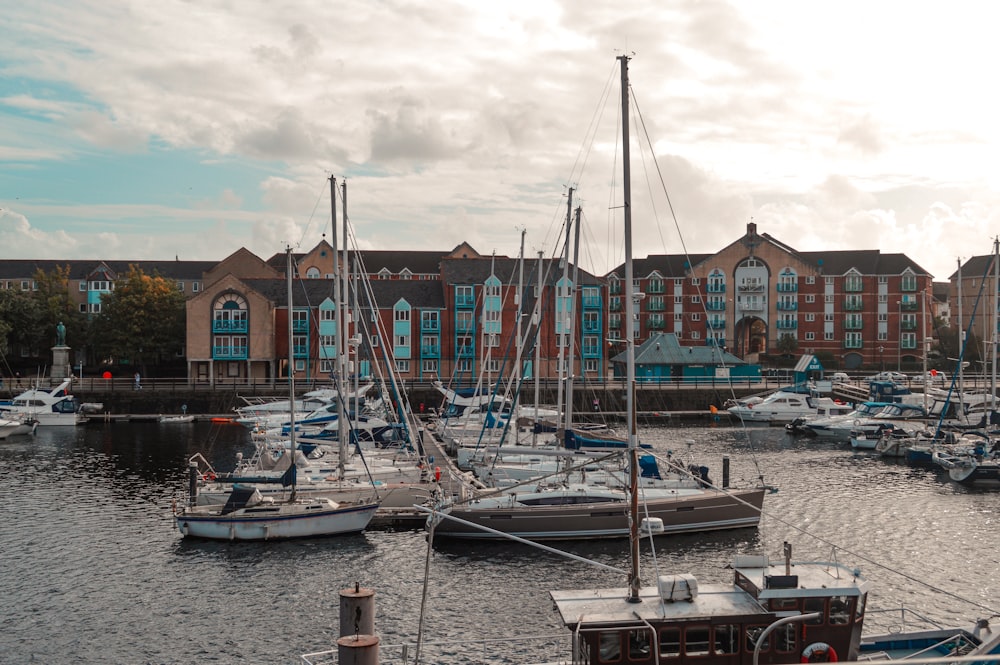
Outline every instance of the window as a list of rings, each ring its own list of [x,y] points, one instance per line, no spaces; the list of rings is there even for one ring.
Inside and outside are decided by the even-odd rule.
[[[676,628],[665,628],[660,631],[659,638],[659,651],[661,658],[677,658],[680,654],[680,631]]]
[[[335,310],[332,308],[320,308],[320,321],[335,321]]]
[[[295,360],[294,365],[294,369],[297,373],[305,370],[305,361],[300,359],[299,360]]]
[[[727,624],[723,625],[715,625],[713,631],[713,649],[715,654],[734,654],[739,653],[740,639],[738,628],[734,625]]]
[[[409,339],[410,339],[408,335],[395,335],[395,346],[400,347],[409,347]]]
[[[809,313],[805,314],[805,321],[810,322],[814,322],[815,320],[815,314],[813,313]]]
[[[699,340],[701,336],[699,331],[692,331],[690,336],[692,340]]]
[[[79,306],[79,310],[82,314],[87,312],[87,304],[82,302]]]
[[[182,281],[178,281],[177,284],[178,291],[183,292],[185,289],[185,283]]]
[[[761,626],[748,626],[746,629],[746,647],[749,652],[752,652],[756,649],[758,641],[767,626],[759,625]],[[768,651],[770,647],[769,635],[763,638],[760,647],[761,653]]]
[[[101,311],[101,303],[91,303],[90,306],[90,312],[93,313],[100,313]]]
[[[629,660],[647,660],[651,653],[650,629],[642,629],[629,631]]]
[[[694,322],[700,321],[700,313],[696,312],[695,312],[691,314],[691,320]]]
[[[805,302],[808,303],[814,303],[815,301],[815,295],[813,294],[806,294],[805,297]]]
[[[620,660],[621,656],[621,645],[620,634],[616,631],[600,632],[598,639],[599,660],[603,662],[614,662]]]
[[[421,367],[422,373],[427,374],[432,374],[436,375],[438,371],[438,360],[423,360]]]
[[[200,284],[197,282],[192,282],[192,292],[199,292],[200,290]]]
[[[692,304],[698,304],[702,301],[701,300],[700,296],[696,295],[695,295],[691,297],[691,300]]]
[[[410,310],[404,308],[394,309],[394,321],[399,322],[410,322]]]
[[[810,285],[815,284],[815,276],[807,276],[806,279],[806,284]]]
[[[330,374],[333,372],[333,362],[330,360],[320,360],[320,372]]]
[[[806,332],[805,335],[805,340],[807,341],[811,341],[815,340],[815,333],[813,332]]]
[[[595,359],[586,359],[584,362],[584,371],[587,373],[599,373],[599,361]]]
[[[851,606],[851,598],[844,596],[835,596],[830,599],[829,624],[834,625],[844,625],[849,622]]]
[[[483,342],[485,348],[495,348],[499,347],[499,335],[495,334],[485,334]]]
[[[87,290],[87,285],[86,281],[80,281],[79,284],[79,291],[84,292]]]
[[[325,347],[331,347],[335,346],[335,335],[319,335],[319,342],[320,346]]]
[[[689,656],[699,656],[708,655],[710,643],[709,639],[710,631],[710,626],[688,626],[685,631],[685,654]]]
[[[701,284],[701,282],[700,278],[694,277],[690,280],[693,286],[697,286]]]
[[[501,361],[498,359],[492,359],[486,362],[486,371],[489,373],[496,374],[500,372]]]
[[[395,360],[395,368],[397,372],[405,374],[410,372],[410,365],[409,360]]]

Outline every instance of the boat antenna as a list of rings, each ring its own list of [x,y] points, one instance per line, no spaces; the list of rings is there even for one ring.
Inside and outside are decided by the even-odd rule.
[[[640,602],[638,481],[638,445],[637,424],[635,416],[635,347],[633,334],[635,303],[633,289],[632,240],[629,135],[629,108],[628,55],[621,55],[616,57],[620,63],[621,79],[623,187],[625,274],[626,368],[626,416],[628,420],[629,484],[630,514],[630,560],[628,594],[627,602],[636,603]]]

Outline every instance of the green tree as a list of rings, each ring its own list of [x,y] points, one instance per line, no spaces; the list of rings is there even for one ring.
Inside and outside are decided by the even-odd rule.
[[[103,296],[100,315],[92,321],[91,339],[99,358],[129,363],[142,368],[144,374],[149,363],[157,363],[183,350],[186,332],[184,295],[177,289],[174,281],[158,276],[149,276],[133,264],[126,275],[115,283],[115,290]]]
[[[7,289],[0,291],[0,337],[4,342],[4,347],[11,350],[20,349],[27,349],[30,356],[38,356],[42,343],[45,338],[45,330],[46,316],[40,300],[30,291]]]
[[[794,354],[798,349],[798,342],[796,338],[788,333],[785,333],[780,335],[777,341],[776,346],[777,351],[782,354]]]
[[[87,335],[88,322],[85,315],[79,312],[77,305],[70,297],[69,284],[70,267],[57,267],[48,273],[40,269],[34,274],[35,289],[33,293],[43,313],[43,328],[40,343],[51,347],[55,340],[56,325],[62,321],[66,329],[66,338],[67,344],[78,348],[84,346]]]

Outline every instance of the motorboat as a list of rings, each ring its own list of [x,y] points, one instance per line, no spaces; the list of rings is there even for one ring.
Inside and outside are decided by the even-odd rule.
[[[79,400],[70,391],[73,377],[68,377],[49,391],[35,386],[14,397],[9,405],[0,406],[0,417],[10,419],[23,418],[34,419],[41,427],[60,426],[74,426],[86,422],[86,417],[81,413]]]
[[[749,400],[737,401],[726,409],[728,413],[746,423],[787,424],[801,418],[815,417],[821,411],[826,415],[833,415],[837,413],[847,413],[852,410],[852,406],[828,397],[816,395],[808,390],[795,387],[787,387],[776,391],[759,400]]]

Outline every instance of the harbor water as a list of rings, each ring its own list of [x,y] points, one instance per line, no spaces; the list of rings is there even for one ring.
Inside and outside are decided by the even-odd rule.
[[[0,530],[0,663],[298,663],[300,654],[334,647],[339,628],[339,590],[359,584],[376,590],[376,625],[387,655],[391,645],[415,641],[423,607],[425,642],[460,641],[466,649],[429,645],[423,662],[475,662],[473,640],[538,634],[565,635],[547,593],[551,589],[625,585],[621,574],[516,543],[435,543],[430,553],[423,530],[372,530],[356,536],[281,543],[225,543],[184,541],[174,527],[170,503],[185,500],[187,458],[200,451],[222,471],[233,468],[236,452],[251,452],[249,434],[237,425],[118,423],[40,430],[35,437],[0,441],[0,495],[4,500]],[[1000,609],[999,492],[970,490],[953,483],[943,474],[857,453],[842,445],[792,438],[779,428],[675,427],[643,428],[641,438],[658,452],[708,466],[719,483],[723,456],[730,459],[733,486],[763,481],[777,490],[765,498],[765,515],[758,529],[660,538],[643,546],[643,584],[653,584],[657,574],[691,573],[704,582],[727,582],[731,573],[725,568],[736,552],[764,552],[777,559],[788,540],[797,559],[836,561],[858,568],[874,584],[870,605],[883,608],[906,606],[947,625],[967,625]],[[624,541],[557,544],[570,553],[624,569],[626,562]],[[489,662],[531,661],[530,647],[489,643]]]

